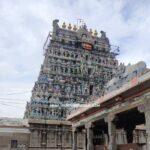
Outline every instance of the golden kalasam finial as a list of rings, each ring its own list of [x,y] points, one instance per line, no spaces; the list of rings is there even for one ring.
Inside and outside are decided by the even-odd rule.
[[[91,28],[90,31],[89,31],[92,36],[93,32]]]
[[[76,25],[74,25],[73,30],[76,31],[77,29]]]
[[[72,28],[72,27],[70,23],[69,22],[68,29],[71,30]]]
[[[94,31],[94,36],[97,36],[98,34],[97,30]]]
[[[66,27],[66,25],[64,21],[62,27],[63,28],[65,29]]]

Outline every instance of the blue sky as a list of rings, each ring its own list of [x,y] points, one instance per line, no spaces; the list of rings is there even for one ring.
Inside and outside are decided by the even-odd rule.
[[[0,71],[0,117],[22,117],[24,112],[26,101],[30,101],[31,91],[34,83],[37,79],[40,68],[44,58],[42,49],[47,36],[48,32],[52,30],[52,20],[56,18],[60,20],[60,26],[64,21],[68,24],[76,24],[79,18],[83,19],[89,28],[106,31],[108,37],[109,37],[111,44],[120,46],[120,56],[118,56],[119,61],[126,64],[130,63],[132,64],[142,60],[146,62],[148,67],[150,67],[150,29],[149,31],[150,23],[150,0],[75,0],[77,1],[69,0],[1,0],[0,3]]]

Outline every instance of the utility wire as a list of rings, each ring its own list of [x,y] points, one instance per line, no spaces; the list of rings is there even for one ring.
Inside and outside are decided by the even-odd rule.
[[[3,103],[0,102],[0,105],[8,106],[17,108],[24,109],[26,109],[24,107],[16,106]]]
[[[22,92],[11,93],[1,94],[0,92],[0,95],[13,95],[22,94],[31,93],[31,91],[26,91]]]
[[[0,97],[1,100],[5,100],[18,101],[28,101],[26,100],[21,99],[23,100],[20,99],[17,99],[5,98]]]
[[[23,103],[14,102],[10,101],[6,101],[0,100],[0,102],[5,103],[11,104],[9,103],[14,104],[18,104],[22,105],[26,103],[25,102]]]

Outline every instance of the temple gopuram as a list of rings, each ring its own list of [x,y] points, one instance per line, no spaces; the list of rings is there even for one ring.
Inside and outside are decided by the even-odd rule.
[[[93,100],[103,94],[103,86],[113,77],[118,66],[118,62],[115,57],[118,53],[118,47],[113,47],[113,51],[105,32],[101,31],[99,37],[97,31],[88,30],[85,24],[82,24],[78,29],[75,24],[72,28],[70,23],[67,28],[64,22],[61,29],[58,24],[59,20],[53,20],[53,30],[54,31],[50,32],[44,45],[44,54],[45,58],[40,71],[38,79],[35,83],[32,93],[31,101],[26,106],[25,118],[29,120],[31,135],[30,145],[30,149],[37,147],[41,147],[70,148],[71,150],[72,144],[72,138],[71,125],[66,120],[66,116],[70,114],[71,111],[75,110],[78,105],[86,103]],[[50,143],[48,139],[51,141]]]
[[[61,29],[58,24],[58,20],[53,20],[53,32],[49,34],[44,46],[45,56],[38,79],[35,84],[32,93],[31,101],[27,105],[25,114],[25,118],[50,119],[65,119],[67,114],[74,108],[71,108],[72,104],[76,104],[85,103],[102,95],[103,87],[114,75],[118,66],[118,62],[115,57],[118,53],[117,52],[117,46],[116,51],[112,51],[111,46],[105,32],[101,30],[101,34],[99,37],[96,29],[93,34],[92,30],[88,30],[85,24],[81,26],[78,30],[76,26],[72,28],[70,23],[67,30],[64,22]]]

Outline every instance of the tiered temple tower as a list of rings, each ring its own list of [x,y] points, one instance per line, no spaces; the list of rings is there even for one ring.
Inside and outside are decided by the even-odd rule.
[[[58,24],[59,20],[53,20],[53,30],[48,36],[46,41],[44,45],[45,56],[43,64],[40,71],[38,79],[35,83],[32,93],[31,101],[27,103],[25,114],[24,118],[27,118],[30,126],[31,135],[30,142],[30,146],[29,150],[34,150],[35,148],[40,150],[44,147],[46,149],[63,149],[72,150],[72,128],[70,123],[65,120],[66,116],[74,109],[73,104],[87,103],[93,99],[102,95],[103,91],[104,84],[112,78],[118,66],[118,62],[115,57],[117,53],[113,51],[105,32],[101,31],[100,37],[95,29],[94,33],[87,29],[86,25],[83,25],[78,28],[74,25],[73,30],[70,23],[67,30],[65,23],[63,25],[61,29]],[[80,149],[84,148],[85,143],[81,142],[85,140],[79,140],[79,145]],[[81,139],[84,138],[84,133],[80,135]],[[114,50],[118,50],[117,46]]]
[[[74,25],[73,30],[70,23],[67,30],[64,22],[61,29],[58,24],[59,20],[53,20],[53,31],[54,32],[50,33],[44,46],[45,53],[45,57],[38,79],[35,83],[32,93],[31,101],[27,105],[25,114],[25,118],[32,118],[55,119],[64,119],[70,111],[72,104],[79,103],[85,103],[92,99],[101,95],[103,90],[104,84],[112,78],[117,67],[118,63],[115,57],[118,54],[112,50],[114,50],[113,48],[110,44],[105,32],[101,30],[101,34],[99,37],[96,29],[93,34],[92,29],[88,30],[85,24],[79,27],[79,29]],[[116,50],[119,50],[115,46]]]

